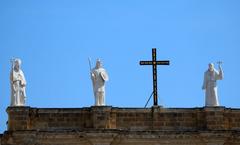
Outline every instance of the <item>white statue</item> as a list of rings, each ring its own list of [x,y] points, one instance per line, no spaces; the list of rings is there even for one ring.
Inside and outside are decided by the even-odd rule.
[[[91,71],[91,77],[93,85],[94,94],[95,98],[95,106],[101,106],[105,105],[105,81],[108,81],[109,79],[108,75],[106,71],[102,66],[102,64],[100,60],[98,59],[96,62],[96,66]]]
[[[26,93],[25,88],[26,90],[26,81],[23,73],[20,67],[21,67],[21,60],[19,59],[13,59],[11,60],[12,64],[12,69],[10,75],[11,93],[11,106],[23,106],[25,105]]]
[[[203,84],[202,89],[205,90],[205,106],[219,106],[218,96],[217,91],[217,80],[222,80],[223,78],[223,73],[221,65],[221,62],[218,62],[219,66],[219,71],[218,71],[214,68],[214,64],[212,63],[209,64],[209,68],[208,69],[204,74],[204,80]]]

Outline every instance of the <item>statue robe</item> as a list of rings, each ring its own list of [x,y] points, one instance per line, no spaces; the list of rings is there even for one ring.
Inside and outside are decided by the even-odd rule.
[[[204,73],[204,76],[203,89],[205,89],[205,106],[219,106],[218,96],[217,91],[217,80],[222,80],[223,78],[223,73],[221,69],[220,69],[218,73],[218,71],[214,69],[214,71],[212,72],[208,70]]]
[[[103,68],[94,68],[91,72],[91,76],[92,80],[94,93],[95,99],[95,104],[96,106],[100,106],[105,105],[105,81],[108,81],[108,75],[105,69]]]
[[[11,106],[24,106],[25,104],[26,93],[25,89],[26,85],[26,81],[24,76],[24,72],[23,74],[22,70],[16,71],[12,70],[10,74],[11,90]]]

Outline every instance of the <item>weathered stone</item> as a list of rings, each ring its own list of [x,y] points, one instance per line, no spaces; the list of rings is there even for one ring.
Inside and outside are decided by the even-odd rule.
[[[117,108],[109,106],[95,106],[88,108],[42,108],[20,107],[9,107],[7,110],[9,116],[8,123],[8,130],[4,134],[0,136],[0,145],[137,145],[144,145],[148,144],[153,145],[157,144],[166,145],[240,145],[240,109],[236,109],[221,107],[191,108],[163,108],[159,107],[147,108]]]

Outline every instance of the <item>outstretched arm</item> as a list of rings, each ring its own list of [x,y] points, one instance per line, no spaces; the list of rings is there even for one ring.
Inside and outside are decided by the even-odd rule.
[[[217,75],[217,79],[220,80],[224,79],[223,78],[223,71],[221,65],[219,65],[219,74]]]

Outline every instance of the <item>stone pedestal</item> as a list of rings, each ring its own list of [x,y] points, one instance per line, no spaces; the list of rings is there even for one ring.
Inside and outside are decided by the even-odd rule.
[[[112,107],[110,106],[95,106],[91,107],[91,108],[93,124],[93,127],[97,129],[102,129],[100,128],[109,129],[115,129],[116,127],[116,114],[112,111]]]
[[[20,106],[18,107],[9,107],[7,108],[8,118],[8,129],[9,131],[22,130],[27,130],[31,127],[29,127],[30,123],[30,107],[28,106],[24,106],[20,107]]]
[[[224,119],[226,119],[224,113],[225,115],[225,107],[206,107],[204,108],[205,114],[206,126],[208,130],[224,130],[228,128],[228,124],[227,120]]]

